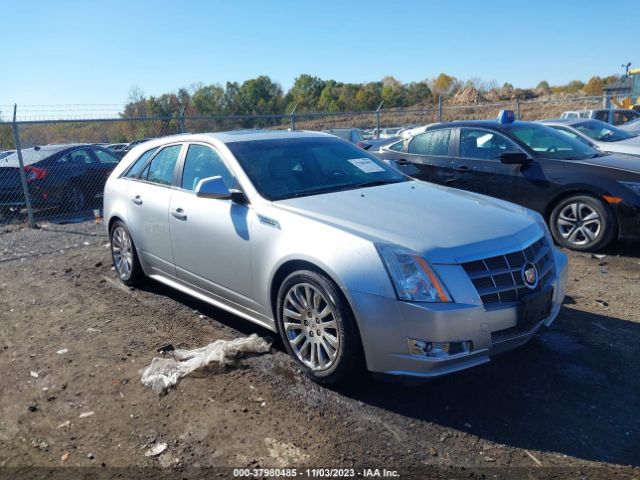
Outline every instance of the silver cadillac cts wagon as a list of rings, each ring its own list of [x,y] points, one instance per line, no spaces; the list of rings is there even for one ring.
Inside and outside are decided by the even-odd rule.
[[[327,383],[341,381],[365,369],[382,374],[432,377],[486,363],[491,356],[526,343],[543,324],[549,326],[557,316],[564,298],[567,273],[567,256],[555,249],[542,216],[532,211],[500,200],[410,179],[354,145],[330,135],[310,132],[253,131],[173,136],[142,143],[126,155],[105,184],[104,206],[114,264],[122,281],[130,286],[147,276],[280,334],[286,349],[313,380]]]

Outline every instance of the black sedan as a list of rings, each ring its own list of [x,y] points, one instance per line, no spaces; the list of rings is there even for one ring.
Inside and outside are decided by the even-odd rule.
[[[394,164],[400,171],[414,178],[487,195],[517,203],[537,211],[544,216],[557,243],[570,249],[595,251],[604,247],[616,238],[640,240],[640,157],[601,152],[547,126],[532,122],[514,121],[510,111],[493,121],[460,121],[437,125],[426,132],[385,147],[379,155]]]
[[[102,194],[106,180],[120,160],[107,149],[94,145],[49,145],[24,149],[22,151],[25,173],[32,204],[36,208],[44,208],[55,207],[69,213],[77,213],[92,206]],[[0,160],[0,209],[5,210],[24,206],[25,202],[21,180],[17,152]]]

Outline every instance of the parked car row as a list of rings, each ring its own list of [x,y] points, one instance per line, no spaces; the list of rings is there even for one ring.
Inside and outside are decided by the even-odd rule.
[[[640,157],[621,153],[612,153],[594,148],[595,140],[579,139],[555,128],[566,126],[569,120],[547,123],[515,121],[513,112],[505,111],[494,121],[462,121],[439,124],[425,132],[397,142],[383,149],[380,156],[406,175],[426,181],[507,200],[537,211],[544,217],[556,243],[575,250],[598,250],[617,239],[640,239]],[[592,120],[588,120],[585,128],[575,130],[594,132]],[[610,128],[601,121],[597,125]]]
[[[151,138],[141,138],[143,139],[138,139],[128,143],[117,143],[105,145],[105,147],[115,154],[120,158],[121,158],[129,151],[135,146],[139,144],[153,139]]]
[[[97,145],[87,144],[75,144],[73,145],[48,145],[22,149],[23,162],[32,205],[36,208],[56,208],[67,213],[78,213],[100,201],[106,179],[120,160],[112,151]],[[19,167],[18,155],[14,152],[0,160],[0,209],[6,212],[10,209],[20,208],[25,205],[25,201]]]
[[[611,108],[609,109],[596,109],[580,110],[566,111],[561,114],[561,119],[592,119],[599,120],[612,125],[622,125],[633,120],[640,118],[640,112],[630,109],[619,109]]]

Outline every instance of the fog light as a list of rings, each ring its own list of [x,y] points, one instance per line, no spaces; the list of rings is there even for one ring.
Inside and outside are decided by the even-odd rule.
[[[435,342],[410,338],[408,341],[409,354],[435,358],[445,358],[451,356],[462,354],[469,354],[472,350],[472,341],[452,342]]]

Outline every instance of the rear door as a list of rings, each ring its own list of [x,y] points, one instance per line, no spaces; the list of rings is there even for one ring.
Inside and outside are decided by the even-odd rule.
[[[453,177],[452,128],[444,128],[426,132],[415,136],[407,141],[403,152],[394,153],[391,157],[399,170],[407,175],[426,181],[439,184],[448,184]]]
[[[150,268],[171,276],[175,276],[175,272],[169,224],[169,208],[174,186],[176,182],[176,168],[184,144],[170,144],[157,151],[141,172],[130,183],[127,189],[127,204],[128,226],[137,249],[143,260]]]

